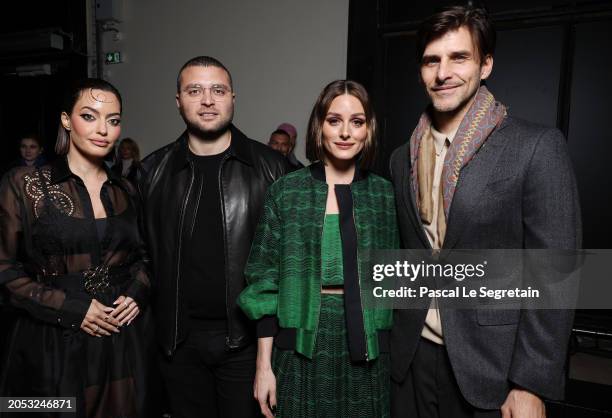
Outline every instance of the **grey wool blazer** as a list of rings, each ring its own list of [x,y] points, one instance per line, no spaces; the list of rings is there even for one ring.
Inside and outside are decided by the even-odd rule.
[[[484,145],[461,171],[447,221],[447,230],[443,249],[512,249],[533,248],[576,249],[581,247],[581,222],[577,188],[564,137],[560,131],[540,126],[508,116],[500,127],[491,134]],[[522,387],[546,399],[563,398],[567,347],[573,319],[573,310],[521,310],[447,309],[441,308],[440,312],[446,348],[461,392],[468,402],[479,409],[499,409],[511,388]],[[410,150],[408,142],[395,150],[390,161],[391,175],[395,190],[399,224],[403,248],[420,249],[430,248],[416,209],[415,197],[410,186]],[[391,340],[392,378],[399,383],[405,379],[416,350],[427,311],[426,306],[421,310],[395,310]]]

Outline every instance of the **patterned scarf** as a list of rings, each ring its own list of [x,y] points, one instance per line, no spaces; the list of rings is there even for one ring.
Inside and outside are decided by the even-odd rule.
[[[440,186],[443,199],[444,218],[448,219],[449,211],[459,177],[461,169],[466,166],[493,131],[500,126],[507,115],[506,107],[502,103],[495,101],[494,97],[485,86],[480,86],[473,103],[460,124],[457,132],[445,157]],[[429,134],[431,126],[430,112],[424,111],[410,139],[411,179],[411,185],[419,207],[419,185],[417,173],[417,161],[419,153],[419,147],[424,134]]]

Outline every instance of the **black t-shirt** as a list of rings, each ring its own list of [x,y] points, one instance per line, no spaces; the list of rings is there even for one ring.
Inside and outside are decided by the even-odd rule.
[[[194,163],[195,177],[190,198],[190,203],[194,209],[193,226],[185,225],[188,232],[183,242],[182,278],[185,285],[185,294],[188,304],[189,315],[192,319],[217,320],[227,319],[225,267],[225,247],[220,188],[220,170],[221,164],[227,153],[226,151],[220,154],[208,156],[198,156],[192,153],[190,157]]]

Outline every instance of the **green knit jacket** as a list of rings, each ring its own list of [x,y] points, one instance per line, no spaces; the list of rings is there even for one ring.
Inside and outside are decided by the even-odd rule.
[[[262,216],[258,225],[245,272],[248,285],[239,296],[238,304],[250,319],[257,320],[267,316],[277,316],[280,328],[296,328],[295,350],[312,359],[319,320],[321,300],[321,243],[328,189],[324,181],[314,178],[310,168],[304,168],[281,178],[268,189]],[[357,254],[362,304],[364,299],[363,282],[371,279],[361,266],[361,251],[369,249],[399,249],[399,238],[393,189],[390,182],[373,174],[369,174],[362,179],[351,183],[354,222],[357,233]],[[393,312],[389,309],[373,309],[366,307],[363,311],[367,354],[369,360],[375,359],[379,355],[378,331],[391,329]]]

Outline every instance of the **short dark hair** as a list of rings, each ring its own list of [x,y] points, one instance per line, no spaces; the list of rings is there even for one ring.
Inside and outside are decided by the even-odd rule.
[[[21,145],[22,141],[26,139],[30,139],[36,142],[40,148],[43,148],[43,143],[41,138],[38,134],[30,132],[21,136],[19,141]]]
[[[270,136],[277,134],[286,135],[291,141],[291,135],[286,131],[282,129],[277,129],[271,133]]]
[[[190,59],[181,67],[178,73],[177,78],[177,93],[180,93],[181,73],[187,68],[192,66],[211,67],[215,67],[223,69],[227,74],[229,79],[230,85],[229,87],[233,90],[233,80],[230,72],[220,61],[215,58],[208,56],[198,56]]]
[[[323,140],[323,125],[329,109],[333,100],[337,97],[346,94],[356,97],[361,103],[364,109],[367,129],[367,135],[364,146],[361,152],[360,163],[360,168],[369,168],[372,164],[375,156],[376,146],[376,120],[373,108],[366,90],[362,85],[354,81],[348,80],[337,80],[328,84],[322,91],[313,107],[309,120],[306,141],[306,156],[311,162],[323,160],[324,153]]]
[[[484,7],[462,6],[453,6],[446,8],[424,20],[418,28],[416,40],[417,46],[416,51],[417,57],[417,62],[421,63],[424,52],[429,43],[441,37],[448,32],[457,30],[461,27],[465,26],[469,31],[475,46],[479,54],[481,64],[487,55],[493,56],[496,43],[496,32],[493,23]]]
[[[61,112],[70,115],[76,103],[82,95],[84,91],[99,90],[114,94],[119,102],[121,113],[122,109],[122,98],[117,88],[110,83],[104,80],[96,78],[85,78],[74,81],[69,87],[64,96],[62,103]],[[65,129],[60,121],[58,129],[58,133],[55,148],[55,152],[59,155],[63,155],[67,154],[70,147],[70,139],[69,132]]]

